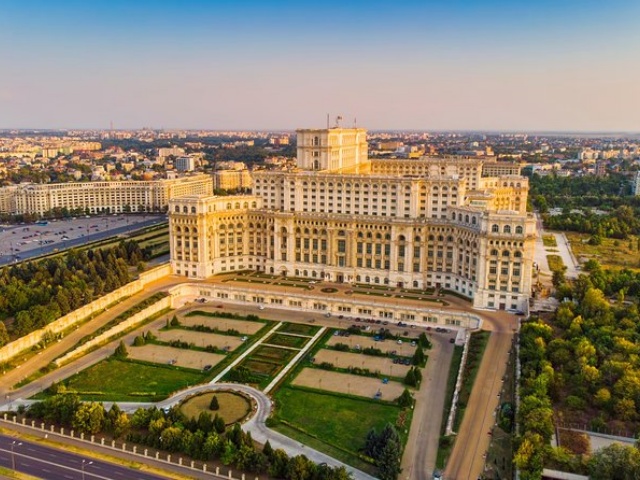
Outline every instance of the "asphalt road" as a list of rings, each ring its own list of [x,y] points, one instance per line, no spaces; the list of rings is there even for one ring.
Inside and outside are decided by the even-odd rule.
[[[430,336],[433,345],[432,349],[427,351],[428,359],[427,364],[423,372],[423,379],[420,390],[415,394],[416,404],[408,440],[403,457],[401,478],[409,480],[431,480],[435,466],[442,422],[447,420],[443,416],[449,369],[455,345],[449,342],[449,338],[456,338],[454,334],[434,334]]]
[[[492,330],[468,403],[463,421],[460,427],[454,447],[446,467],[444,478],[448,480],[457,480],[476,479],[482,474],[484,467],[484,455],[488,448],[491,437],[490,432],[493,428],[495,421],[495,413],[500,401],[499,396],[502,386],[502,379],[505,375],[509,351],[512,345],[516,326],[516,317],[503,312],[484,312],[485,322],[483,326],[485,330]]]
[[[7,468],[48,480],[161,480],[169,477],[161,476],[139,471],[133,469],[67,452],[40,444],[0,434],[0,465]]]
[[[57,249],[61,250],[83,245],[117,235],[123,234],[146,227],[166,222],[166,215],[157,215],[139,216],[117,216],[92,217],[88,219],[83,219],[52,222],[45,226],[38,226],[33,224],[4,227],[0,239],[4,246],[3,254],[0,258],[0,265],[12,264],[18,256],[21,261],[53,252]],[[45,238],[54,243],[40,245],[38,239]],[[22,239],[26,235],[31,235],[34,239],[27,243]],[[62,240],[62,236],[57,233],[64,230],[68,240]],[[125,223],[121,218],[128,218]]]

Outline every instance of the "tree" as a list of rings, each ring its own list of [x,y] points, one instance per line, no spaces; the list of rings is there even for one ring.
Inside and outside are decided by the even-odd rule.
[[[426,362],[426,358],[423,350],[421,345],[419,344],[415,351],[415,352],[412,359],[412,364],[415,366],[421,366]]]
[[[403,392],[398,398],[396,401],[398,405],[404,408],[412,406],[414,401],[412,396],[408,389],[405,388]]]
[[[97,402],[85,402],[79,406],[73,418],[72,424],[73,428],[85,433],[95,434],[101,432],[104,426],[106,417],[104,408],[102,404]]]
[[[128,357],[128,351],[123,341],[120,341],[120,342],[113,355],[117,358],[124,358]]]
[[[180,324],[180,323],[176,315],[174,315],[171,320],[170,322],[170,326],[175,327],[179,326]]]
[[[401,465],[401,451],[400,444],[394,439],[392,439],[386,443],[381,452],[378,462],[378,478],[381,480],[396,480],[401,472],[400,463]]]
[[[213,421],[213,428],[214,426],[216,432],[220,434],[224,433],[226,426],[223,418],[217,414],[216,414]]]
[[[0,321],[0,348],[8,343],[9,343],[10,338],[7,331],[4,321]]]
[[[630,446],[624,446],[614,443],[597,451],[593,454],[589,462],[589,468],[590,478],[594,480],[623,480],[640,478],[640,452],[637,448]]]
[[[220,409],[219,403],[216,395],[213,395],[209,407],[210,410],[216,411]]]

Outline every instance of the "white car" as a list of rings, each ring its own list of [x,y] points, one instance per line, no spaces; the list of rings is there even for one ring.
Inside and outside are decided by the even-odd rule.
[[[258,310],[264,310],[265,309],[264,305],[260,305],[258,308],[260,309]]]

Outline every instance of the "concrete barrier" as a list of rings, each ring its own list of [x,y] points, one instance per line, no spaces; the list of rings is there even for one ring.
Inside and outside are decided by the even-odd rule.
[[[46,338],[54,337],[64,333],[68,329],[84,321],[94,314],[121,300],[125,297],[139,293],[148,284],[161,278],[171,274],[171,266],[167,264],[140,274],[139,278],[131,282],[56,320],[44,327],[11,342],[0,349],[0,363],[4,363],[28,349],[32,348],[40,343]]]

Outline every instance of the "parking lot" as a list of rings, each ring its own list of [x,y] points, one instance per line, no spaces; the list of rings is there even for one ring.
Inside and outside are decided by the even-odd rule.
[[[115,235],[124,234],[148,226],[154,225],[166,221],[166,215],[126,215],[120,214],[45,221],[30,224],[12,225],[0,225],[0,265],[6,264],[96,241]]]

